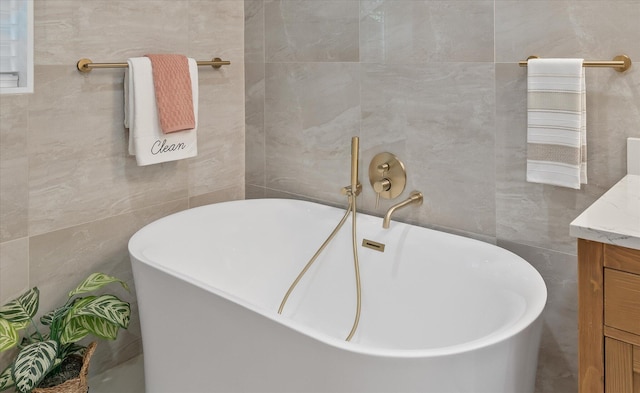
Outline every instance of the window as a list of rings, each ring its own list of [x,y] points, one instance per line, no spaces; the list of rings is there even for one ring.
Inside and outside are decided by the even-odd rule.
[[[33,0],[0,0],[0,93],[33,93]]]

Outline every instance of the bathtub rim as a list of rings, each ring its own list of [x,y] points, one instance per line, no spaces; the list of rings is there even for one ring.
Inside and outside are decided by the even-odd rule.
[[[305,200],[278,198],[262,198],[258,199],[228,201],[190,208],[165,216],[150,223],[139,229],[130,239],[128,243],[128,250],[131,263],[142,263],[184,281],[213,294],[223,299],[234,303],[305,336],[336,348],[362,355],[391,358],[432,358],[458,355],[483,349],[506,341],[515,337],[540,320],[548,298],[548,291],[546,285],[539,272],[526,260],[513,252],[498,246],[475,239],[402,222],[396,222],[397,225],[417,227],[431,232],[435,232],[496,248],[525,263],[533,270],[535,279],[541,284],[542,296],[532,301],[523,297],[526,303],[525,311],[513,321],[486,335],[476,339],[458,344],[444,347],[415,349],[393,349],[369,346],[365,344],[345,341],[303,324],[285,315],[280,315],[275,310],[270,310],[256,305],[226,291],[222,290],[196,278],[188,276],[174,269],[169,268],[145,257],[143,250],[134,249],[133,244],[137,235],[150,225],[157,225],[170,217],[183,214],[193,214],[188,212],[214,205],[244,203],[254,201],[284,201],[305,204],[318,205],[342,211],[343,209],[329,205]],[[357,213],[371,217],[377,217],[366,213]]]

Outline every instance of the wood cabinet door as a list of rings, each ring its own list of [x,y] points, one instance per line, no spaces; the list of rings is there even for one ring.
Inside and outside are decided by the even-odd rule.
[[[640,347],[621,341],[607,337],[605,341],[605,391],[609,393],[640,393]]]

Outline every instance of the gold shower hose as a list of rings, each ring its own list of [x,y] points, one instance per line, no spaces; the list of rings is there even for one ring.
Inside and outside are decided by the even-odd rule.
[[[345,222],[350,212],[352,215],[352,240],[355,274],[357,298],[357,303],[355,319],[351,330],[348,336],[345,340],[350,342],[357,329],[359,322],[361,310],[361,289],[359,265],[357,252],[356,231],[356,195],[350,190],[348,194],[349,202],[349,206],[343,217],[335,228],[298,275],[289,288],[282,301],[277,313],[281,314],[290,295],[298,283],[325,248],[335,236]]]

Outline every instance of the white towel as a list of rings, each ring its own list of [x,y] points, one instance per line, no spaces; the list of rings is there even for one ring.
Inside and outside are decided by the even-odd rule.
[[[138,166],[147,165],[193,157],[197,155],[198,92],[198,76],[197,64],[195,60],[189,58],[189,68],[192,85],[194,113],[197,126],[191,130],[164,134],[160,127],[156,102],[151,63],[148,57],[128,58],[128,68],[125,73],[125,101],[125,117],[124,121],[125,127],[129,128],[129,154],[135,155]]]
[[[580,189],[580,184],[587,184],[586,155],[586,104],[583,59],[529,59],[528,64],[528,119],[527,142],[527,181]]]

